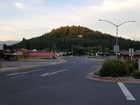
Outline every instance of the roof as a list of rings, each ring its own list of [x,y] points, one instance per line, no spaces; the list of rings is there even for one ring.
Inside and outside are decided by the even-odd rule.
[[[17,51],[23,51],[28,52],[30,51],[24,48],[22,48]]]
[[[5,55],[19,55],[16,53],[2,53]]]
[[[121,51],[119,52],[123,55],[129,55],[129,51]],[[134,55],[140,55],[140,51],[134,51]]]
[[[3,50],[8,50],[13,51],[13,46],[4,44],[3,46]]]

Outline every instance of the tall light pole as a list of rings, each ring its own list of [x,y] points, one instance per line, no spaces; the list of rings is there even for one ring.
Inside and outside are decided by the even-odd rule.
[[[120,23],[122,24],[118,24],[118,25],[113,23],[113,22],[106,20],[98,20],[100,21],[104,21],[109,23],[115,26],[116,28],[116,47],[115,48],[116,58],[118,58],[118,48],[119,50],[118,41],[118,27],[126,23],[131,22],[136,22],[134,21],[127,21]]]
[[[2,68],[2,64],[1,57],[1,52],[0,54],[0,68]]]

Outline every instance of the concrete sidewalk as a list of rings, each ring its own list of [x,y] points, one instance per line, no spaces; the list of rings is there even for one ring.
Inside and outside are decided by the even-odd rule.
[[[5,61],[0,64],[2,64],[2,68],[0,68],[0,72],[16,70],[21,69],[32,68],[41,66],[45,66],[58,64],[66,62],[65,60],[59,59],[45,59],[47,60],[39,59],[30,59],[26,60],[14,61]]]

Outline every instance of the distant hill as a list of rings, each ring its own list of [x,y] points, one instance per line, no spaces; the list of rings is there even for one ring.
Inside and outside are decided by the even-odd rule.
[[[0,41],[0,44],[5,44],[10,45],[18,43],[20,41],[14,41],[10,40],[12,41]]]
[[[13,45],[16,49],[21,48],[33,49],[42,50],[46,49],[47,50],[52,50],[54,49],[58,51],[68,51],[80,49],[86,48],[86,51],[88,47],[89,48],[94,47],[94,51],[98,46],[98,49],[103,50],[108,49],[113,50],[115,43],[116,37],[113,36],[105,33],[103,33],[99,31],[95,31],[85,27],[79,26],[64,26],[66,27],[61,27],[57,29],[53,29],[51,32],[43,34],[42,36],[34,38],[27,40],[24,37],[22,41],[14,45]],[[120,49],[123,50],[128,50],[129,48],[133,48],[136,50],[140,49],[140,41],[133,41],[129,39],[126,39],[119,37],[119,41]],[[78,35],[80,35],[83,37],[78,37]]]
[[[0,49],[3,49],[3,44],[12,45],[18,43],[20,41],[0,41]]]

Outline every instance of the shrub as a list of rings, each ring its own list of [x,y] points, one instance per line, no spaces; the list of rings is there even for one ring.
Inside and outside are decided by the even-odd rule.
[[[114,77],[118,77],[125,76],[129,74],[128,66],[127,66],[126,62],[118,59],[111,59],[113,60],[108,60],[104,62],[100,71],[100,76],[106,77],[109,76]]]
[[[100,71],[95,71],[94,74],[96,76],[100,76]]]
[[[136,60],[126,60],[126,62],[128,66],[129,71],[130,73],[134,73],[138,68],[138,61]]]
[[[133,77],[140,79],[140,70],[138,70],[133,73]]]

